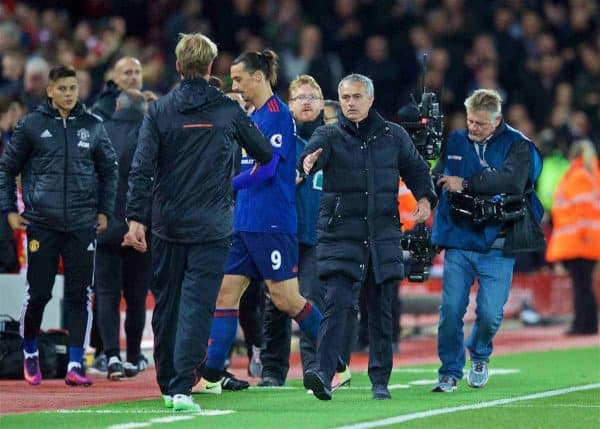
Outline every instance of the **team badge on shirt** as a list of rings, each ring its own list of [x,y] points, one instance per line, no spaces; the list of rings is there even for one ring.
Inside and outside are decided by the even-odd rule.
[[[40,247],[40,242],[37,240],[34,239],[29,242],[29,251],[32,253],[34,253],[38,251]]]
[[[280,148],[282,145],[282,135],[280,134],[275,134],[271,136],[270,141],[270,142],[273,147]]]

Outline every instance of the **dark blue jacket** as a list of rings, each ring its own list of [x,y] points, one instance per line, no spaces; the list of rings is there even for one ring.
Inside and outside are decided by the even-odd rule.
[[[531,141],[516,129],[502,123],[488,142],[483,157],[489,167],[483,166],[472,141],[468,139],[467,130],[463,129],[452,133],[448,138],[440,164],[443,175],[463,177],[469,181],[468,194],[489,197],[498,194],[523,194],[533,173],[532,153],[540,154]],[[468,220],[457,220],[450,216],[447,190],[442,190],[435,215],[432,236],[432,243],[443,248],[454,248],[487,252],[505,225],[493,223],[478,227]]]
[[[205,79],[184,79],[179,86],[150,105],[142,124],[129,178],[129,190],[126,217],[150,226],[148,206],[152,202],[152,233],[164,240],[183,243],[195,243],[220,240],[231,235],[233,212],[232,178],[234,158],[239,144],[256,160],[262,164],[268,163],[272,156],[272,149],[270,144],[237,103],[225,96],[220,90],[208,85]]]
[[[101,120],[85,111],[80,102],[74,107],[67,119],[63,119],[49,100],[19,121],[0,160],[0,209],[4,212],[17,211],[15,177],[22,173],[23,198],[25,209],[23,216],[31,222],[50,229],[68,231],[94,227],[99,212],[109,216],[114,210],[117,179],[117,166],[115,153]]]
[[[323,174],[321,170],[305,177],[303,180],[296,188],[296,205],[298,229],[297,235],[299,243],[309,245],[317,245],[317,223],[321,193],[323,186]],[[307,142],[297,135],[297,141],[296,145],[297,157],[299,157],[305,149]]]
[[[324,279],[334,274],[348,276],[352,281],[360,282],[365,280],[370,261],[377,284],[403,278],[402,250],[400,244],[402,234],[397,205],[399,177],[402,176],[416,199],[427,198],[434,208],[437,201],[428,165],[419,154],[407,133],[401,126],[384,120],[375,110],[371,109],[367,118],[357,126],[342,116],[336,125],[325,125],[316,130],[297,163],[301,169],[304,157],[322,147],[323,151],[313,167],[313,171],[323,170],[323,187],[318,224],[317,266],[319,276]]]

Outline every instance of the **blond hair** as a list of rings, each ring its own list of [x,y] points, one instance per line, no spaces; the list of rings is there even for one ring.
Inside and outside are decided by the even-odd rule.
[[[593,172],[595,163],[597,162],[597,154],[594,146],[592,142],[588,139],[584,139],[574,142],[569,151],[569,159],[572,160],[581,156],[584,168],[590,172]]]
[[[483,111],[488,113],[490,122],[496,120],[501,114],[502,97],[496,90],[490,89],[479,89],[475,91],[465,100],[464,105],[468,112],[479,111]]]
[[[291,99],[293,94],[300,86],[304,85],[308,85],[317,91],[321,99],[323,96],[322,91],[320,86],[313,77],[309,75],[304,74],[299,76],[290,83],[288,90],[289,98]]]
[[[199,33],[188,34],[180,33],[180,39],[175,49],[176,58],[179,65],[180,71],[184,78],[195,78],[204,77],[208,72],[209,66],[217,56],[218,52],[217,45],[207,37]]]

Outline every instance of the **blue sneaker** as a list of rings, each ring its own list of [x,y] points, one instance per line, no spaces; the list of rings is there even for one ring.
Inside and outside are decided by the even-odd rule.
[[[489,379],[489,374],[488,363],[485,361],[472,361],[470,369],[467,376],[467,382],[470,387],[477,388],[483,388],[487,383]]]
[[[457,382],[453,377],[449,376],[440,376],[438,384],[432,389],[432,392],[451,393],[457,390]]]

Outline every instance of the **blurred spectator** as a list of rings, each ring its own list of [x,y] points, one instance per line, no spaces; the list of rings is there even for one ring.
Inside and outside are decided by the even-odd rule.
[[[79,97],[81,102],[86,105],[89,105],[90,101],[91,94],[92,88],[92,80],[89,72],[85,69],[81,69],[76,71],[76,75],[79,85]]]
[[[13,233],[5,217],[1,215],[0,220],[0,273],[10,273],[18,271],[18,260],[16,250],[16,243],[13,236]],[[10,111],[10,102],[5,98],[0,98],[0,130],[1,134],[0,145],[0,156],[2,155],[5,145],[7,144],[15,122]]]
[[[376,35],[368,38],[365,44],[365,53],[363,61],[358,61],[355,67],[356,72],[368,76],[372,79],[375,89],[377,95],[375,99],[373,107],[377,109],[384,117],[389,118],[396,113],[399,107],[399,91],[400,87],[398,79],[399,69],[397,62],[389,56],[388,40],[384,36]]]
[[[15,98],[22,89],[22,81],[24,72],[25,60],[23,53],[17,50],[11,50],[3,53],[1,62],[2,66],[2,74],[0,80],[0,96],[11,98]]]
[[[591,142],[586,140],[574,144],[569,155],[571,164],[561,180],[554,196],[554,204],[552,210],[552,218],[554,226],[547,250],[547,261],[552,262],[561,261],[565,263],[573,282],[574,316],[571,327],[567,332],[568,335],[593,334],[598,333],[598,311],[592,283],[593,272],[600,258],[600,177],[600,170],[597,154]]]
[[[335,0],[333,13],[326,16],[323,28],[323,33],[327,36],[324,41],[325,51],[335,51],[340,57],[345,72],[350,71],[356,62],[357,57],[356,46],[362,46],[364,38],[363,23],[358,12],[358,7],[357,0]]]
[[[46,88],[48,84],[48,75],[50,68],[48,63],[44,58],[37,56],[33,56],[26,62],[23,83],[23,90],[19,97],[27,109],[30,113],[39,104],[46,99]]]
[[[286,80],[290,82],[300,75],[307,74],[314,77],[316,81],[320,84],[325,97],[335,98],[337,95],[337,84],[342,77],[343,71],[339,57],[334,53],[323,54],[321,50],[322,42],[322,34],[320,28],[315,25],[308,25],[303,27],[299,34],[298,45],[295,51],[289,50],[283,52],[282,59],[285,66],[283,70],[285,74]]]
[[[218,21],[215,26],[216,32],[216,39],[219,43],[219,49],[223,51],[236,52],[240,52],[245,41],[252,35],[256,36],[261,34],[264,24],[262,17],[256,12],[253,0],[231,0],[218,6],[228,13],[221,13],[218,17]]]

